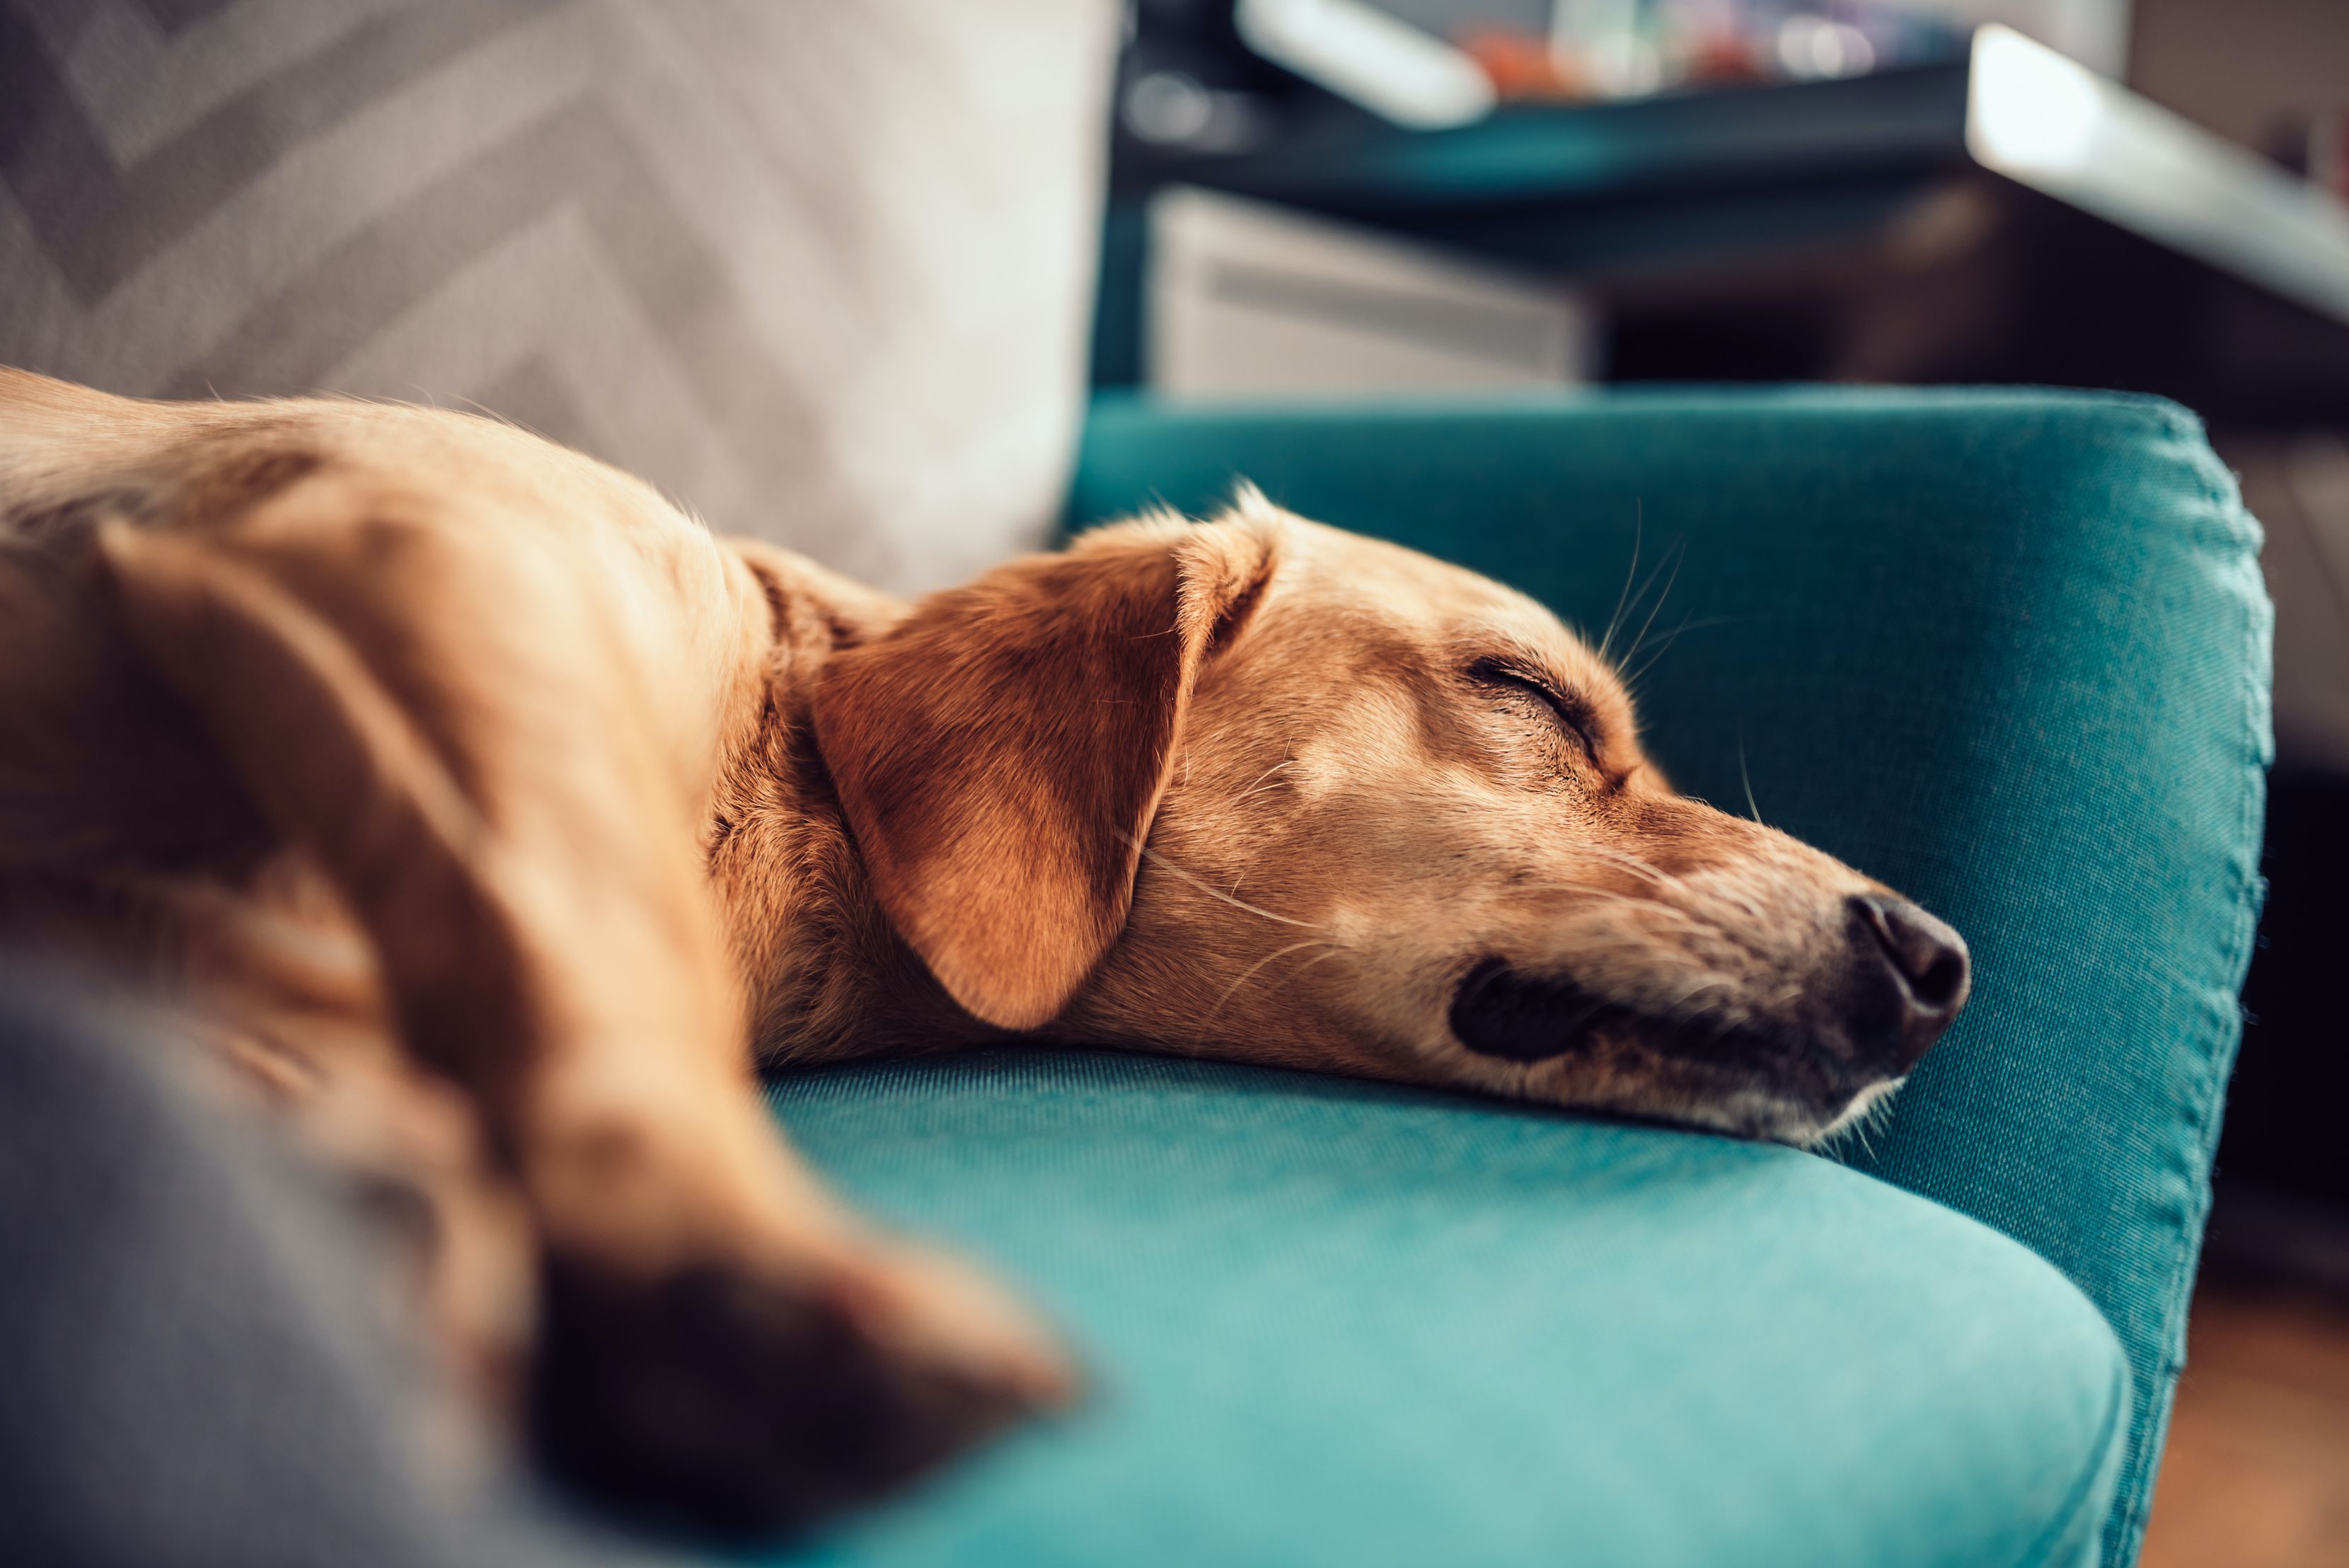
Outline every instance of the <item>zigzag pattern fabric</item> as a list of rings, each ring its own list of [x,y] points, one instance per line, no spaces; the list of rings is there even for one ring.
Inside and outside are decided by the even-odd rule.
[[[905,590],[953,580],[1041,537],[1057,510],[1081,403],[1084,341],[1114,8],[1109,0],[0,0],[0,360],[138,396],[237,397],[324,390],[488,410],[642,474],[720,529],[776,539],[868,580]]]

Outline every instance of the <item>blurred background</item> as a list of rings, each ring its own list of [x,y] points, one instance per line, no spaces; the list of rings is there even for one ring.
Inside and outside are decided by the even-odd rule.
[[[2216,1206],[2147,1563],[2349,1563],[2349,1143],[2338,1127],[2349,1069],[2333,981],[2349,942],[2349,4],[2317,0],[1135,0],[1117,74],[1092,381],[1171,399],[1483,392],[1534,385],[1692,381],[2024,382],[2162,393],[2200,412],[2268,531],[2266,570],[2277,607],[2275,764],[2265,861],[2271,892],[2245,1000],[2250,1019],[2219,1156]]]

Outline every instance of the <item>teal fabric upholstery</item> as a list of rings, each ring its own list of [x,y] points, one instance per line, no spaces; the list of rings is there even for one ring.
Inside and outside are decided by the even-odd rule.
[[[1878,1568],[2090,1564],[2127,1444],[2127,1369],[2108,1325],[2055,1269],[1992,1230],[1880,1182],[1796,1151],[1310,1076],[1102,1054],[999,1054],[831,1071],[779,1085],[778,1114],[819,1166],[873,1213],[947,1238],[1024,1284],[1084,1350],[1098,1386],[1081,1413],[984,1456],[905,1502],[853,1521],[801,1561],[861,1567],[1149,1568],[1573,1564],[1587,1568]]]
[[[1070,510],[1079,524],[1163,501],[1203,514],[1243,475],[1303,514],[1407,543],[1507,579],[1595,629],[1617,602],[1637,535],[1678,572],[1636,667],[1652,748],[1683,788],[1759,814],[1915,896],[1969,936],[1978,965],[1975,1001],[1847,1170],[1808,1155],[1288,1076],[1107,1058],[1023,1058],[855,1070],[783,1085],[783,1118],[834,1177],[882,1212],[989,1255],[1065,1317],[1102,1373],[1101,1404],[1063,1430],[1028,1439],[832,1542],[838,1562],[1217,1562],[2131,1563],[2137,1548],[2175,1376],[2258,892],[2269,614],[2255,565],[2258,534],[2189,415],[2158,400],[2054,393],[1798,390],[1632,394],[1510,402],[1167,413],[1133,403],[1095,411]]]

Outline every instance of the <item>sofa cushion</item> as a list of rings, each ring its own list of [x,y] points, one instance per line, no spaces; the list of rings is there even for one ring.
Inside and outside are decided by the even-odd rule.
[[[2010,1565],[2090,1562],[2126,1445],[2129,1375],[2109,1326],[2053,1267],[1992,1230],[1868,1177],[1798,1151],[1341,1080],[1132,1055],[1008,1052],[818,1071],[776,1082],[775,1111],[822,1172],[875,1216],[948,1242],[1019,1282],[1069,1333],[1097,1381],[1086,1405],[782,1560],[864,1564],[1380,1564]]]
[[[490,410],[631,470],[727,532],[762,535],[892,588],[941,587],[1039,540],[1049,528],[1082,409],[1084,338],[1118,7],[1107,0],[859,0],[854,5],[561,5],[533,0],[0,0],[0,361],[137,396],[276,395],[324,389]]]

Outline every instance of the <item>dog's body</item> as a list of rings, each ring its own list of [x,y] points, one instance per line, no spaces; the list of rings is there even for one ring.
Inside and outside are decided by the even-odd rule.
[[[1181,1050],[1602,1106],[1804,1140],[1895,1082],[1963,1002],[1964,956],[1951,933],[1827,857],[1673,794],[1638,752],[1627,698],[1606,664],[1531,602],[1462,572],[1246,503],[1214,524],[1130,524],[909,607],[769,546],[715,539],[643,485],[515,430],[464,415],[344,402],[139,404],[0,369],[0,936],[140,976],[347,1156],[421,1170],[440,1219],[442,1334],[493,1382],[525,1346],[517,1279],[545,1282],[536,1409],[547,1442],[587,1481],[742,1523],[803,1517],[890,1481],[1070,1385],[1048,1340],[985,1285],[864,1232],[798,1169],[749,1093],[751,1066],[1026,1035]]]

